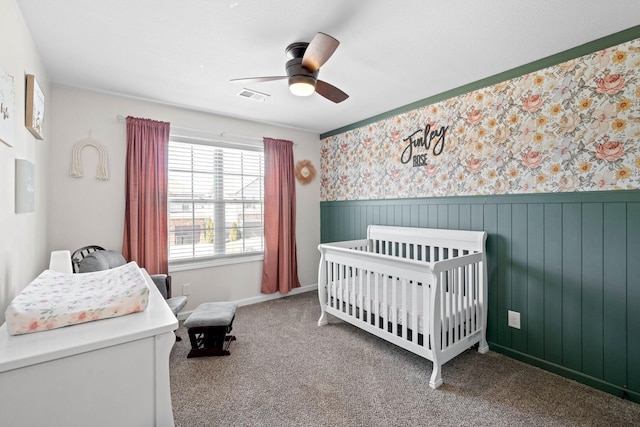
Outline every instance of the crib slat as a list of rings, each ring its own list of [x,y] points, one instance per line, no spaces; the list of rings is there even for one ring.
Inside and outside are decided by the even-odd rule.
[[[392,293],[392,302],[391,313],[392,331],[391,331],[394,336],[397,336],[398,310],[397,302],[397,298],[399,279],[398,277],[392,277],[388,279],[391,283],[390,282]]]
[[[448,326],[448,332],[449,330],[448,339],[448,345],[452,345],[454,341],[454,337],[455,329],[454,320],[452,315],[453,311],[453,298],[451,278],[451,274],[448,272],[445,273],[448,282],[447,285],[448,291],[447,298],[448,312],[447,310]]]
[[[348,306],[347,311],[350,315],[355,316],[356,314],[356,278],[358,269],[351,267],[349,276],[348,297]]]
[[[411,319],[412,329],[412,342],[417,345],[418,342],[418,337],[419,331],[417,307],[418,301],[418,282],[413,282],[411,287],[412,295],[412,315]],[[426,287],[423,281],[422,288],[424,293],[426,293]],[[425,322],[423,319],[423,326]]]
[[[351,298],[351,294],[350,289],[351,291],[353,273],[352,268],[346,265],[344,267],[345,280],[344,278],[344,296],[343,301],[345,302],[343,310],[346,314],[350,313]]]
[[[340,309],[340,305],[342,300],[341,290],[342,276],[342,266],[338,263],[336,263],[337,271],[336,282],[336,286],[335,290],[336,292],[335,296],[336,304],[336,308]]]
[[[334,299],[335,303],[335,307],[333,308],[339,309],[342,300],[341,291],[342,276],[341,274],[342,270],[340,264],[336,263],[335,262],[336,270],[336,282]]]
[[[332,267],[330,262],[325,260],[324,265],[324,273],[325,277],[323,283],[326,283],[326,288],[325,292],[327,297],[326,304],[330,305],[331,303],[331,293],[332,279],[331,274],[332,276],[332,271],[331,269]]]
[[[441,296],[440,300],[442,305],[441,309],[442,329],[443,334],[442,341],[442,349],[445,349],[447,345],[447,337],[449,336],[448,329],[449,327],[447,314],[448,310],[447,301],[448,294],[446,291],[446,280],[444,272],[440,274],[440,282]]]
[[[447,274],[449,282],[449,288],[450,308],[451,310],[449,314],[451,328],[450,343],[453,344],[458,340],[457,335],[456,312],[457,314],[457,302],[455,288],[456,284],[455,280],[456,280],[455,270],[449,270]]]
[[[346,314],[350,314],[351,296],[350,287],[351,289],[352,281],[351,267],[345,266],[345,271],[344,269],[345,274],[344,289],[343,295],[344,295],[343,301],[345,302],[343,306],[343,310]]]
[[[341,264],[342,278],[342,287],[340,295],[341,301],[340,310],[343,312],[348,313],[349,293],[348,288],[349,290],[349,267],[345,264]]]
[[[386,330],[388,322],[389,307],[388,296],[388,276],[387,275],[383,276],[382,275],[383,285],[383,290],[382,288],[383,296],[383,306],[382,318],[383,322],[382,327]]]
[[[467,284],[467,293],[466,297],[467,301],[467,319],[469,331],[469,334],[473,334],[476,330],[475,325],[475,321],[474,317],[472,313],[474,303],[473,298],[473,288],[474,284],[473,273],[473,266],[468,266],[466,270],[467,278],[466,276]]]
[[[339,269],[340,278],[339,303],[339,309],[340,311],[344,311],[344,305],[345,283],[345,271],[346,267],[344,264],[340,264]]]
[[[407,313],[408,309],[407,298],[407,280],[403,278],[402,283],[402,304],[401,302],[402,310],[402,323],[401,327],[402,331],[402,337],[407,340],[407,320],[408,318]]]
[[[464,320],[463,294],[464,279],[463,268],[458,268],[456,271],[457,278],[456,276],[457,305],[456,316],[456,327],[458,340],[464,337],[465,333],[463,329],[464,325]]]
[[[357,281],[360,274],[361,269],[356,267],[352,273],[352,292],[350,296],[350,301],[352,306],[351,309],[351,315],[357,318],[358,302],[357,298],[360,294],[357,291]]]
[[[464,294],[464,268],[456,268],[458,277],[457,281],[458,303],[458,323],[457,327],[459,330],[459,338],[461,339],[466,336],[465,325]]]
[[[444,344],[444,336],[446,329],[446,323],[444,320],[444,315],[445,311],[444,302],[445,295],[444,294],[444,287],[442,281],[442,275],[441,272],[438,276],[440,294],[439,299],[435,303],[440,305],[440,332],[436,331],[436,333],[442,334],[442,337],[440,341],[442,347]],[[432,292],[435,292],[435,289],[432,289]]]
[[[372,311],[371,310],[371,280],[372,274],[371,272],[367,272],[366,283],[367,283],[366,290],[366,294],[367,298],[366,301],[367,309],[366,307],[367,317],[367,324],[371,324]]]
[[[342,311],[349,314],[350,307],[350,295],[351,271],[351,267],[344,265],[344,277],[343,300],[344,302]]]
[[[448,327],[448,323],[446,319],[446,296],[444,278],[444,274],[439,272],[440,297],[441,313],[440,311],[441,323],[441,331],[442,335],[441,342],[441,348],[443,351],[446,347],[446,340]]]
[[[420,314],[422,317],[423,344],[426,348],[430,348],[430,337],[429,339],[430,323],[431,323],[430,316],[429,302],[431,297],[432,288],[432,284],[423,282],[422,287],[422,310]]]
[[[471,334],[472,328],[470,324],[469,311],[469,290],[468,288],[469,284],[469,280],[468,269],[465,265],[465,267],[461,269],[461,285],[464,292],[461,294],[463,304],[462,309],[462,322],[465,329],[465,333],[464,336],[467,336]]]
[[[450,345],[454,342],[452,342],[454,326],[451,320],[452,306],[452,296],[450,278],[448,272],[444,272],[447,282],[447,286],[448,290],[446,294],[447,295],[446,302],[446,306],[447,310],[446,312],[448,328],[447,327],[448,333],[447,345]]]
[[[356,281],[355,272],[353,271],[353,267],[348,267],[347,270],[349,272],[347,278],[347,294],[346,298],[347,303],[344,309],[347,314],[354,316],[356,307]]]
[[[474,331],[478,329],[478,316],[479,314],[477,310],[478,304],[478,289],[477,287],[479,278],[478,271],[478,264],[473,264],[471,267],[473,271],[473,276],[472,281],[473,279],[472,302],[473,310],[472,319],[473,319],[472,323]]]
[[[434,283],[423,283],[423,301],[422,308],[423,330],[423,345],[427,348],[433,349],[433,337],[431,337],[429,332],[431,327],[432,317],[429,307],[430,307],[431,293],[434,292]]]
[[[332,308],[336,308],[336,304],[337,282],[337,267],[335,263],[331,261],[331,283],[330,298],[329,300],[332,307]]]
[[[466,282],[466,296],[465,294],[466,302],[466,323],[469,336],[475,332],[475,321],[473,313],[474,302],[473,297],[473,291],[474,281],[473,277],[472,266],[468,266],[465,268]]]
[[[361,321],[364,321],[364,312],[365,310],[363,296],[363,285],[364,275],[367,272],[361,269],[359,270],[358,289],[359,287],[358,296],[358,302],[357,302],[359,309],[359,317]]]
[[[452,310],[453,334],[453,343],[460,341],[460,306],[458,296],[460,292],[459,285],[459,275],[458,269],[454,269],[450,272],[452,284]]]
[[[379,281],[380,275],[377,273],[375,273],[375,281],[374,279],[375,287],[375,297],[374,301],[375,307],[374,306],[375,314],[375,324],[379,327],[381,327],[380,322],[380,313],[379,286]]]
[[[459,340],[458,319],[459,308],[457,302],[457,282],[458,278],[457,275],[457,271],[458,270],[454,269],[449,271],[450,283],[450,288],[452,305],[451,309],[452,309],[450,316],[451,316],[452,327],[453,331],[451,343],[455,343]]]

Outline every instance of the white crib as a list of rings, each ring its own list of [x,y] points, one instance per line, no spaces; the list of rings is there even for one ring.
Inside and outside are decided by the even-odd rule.
[[[327,325],[327,313],[339,318],[433,362],[433,369],[429,384],[434,389],[442,385],[441,366],[478,342],[480,354],[489,350],[486,340],[487,308],[487,281],[485,248],[486,232],[370,225],[367,231],[367,239],[323,244],[319,245],[321,256],[318,277],[318,291],[322,312],[318,325]]]

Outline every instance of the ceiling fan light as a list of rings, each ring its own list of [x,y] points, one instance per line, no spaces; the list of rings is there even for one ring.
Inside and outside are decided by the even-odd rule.
[[[315,92],[315,81],[312,77],[300,75],[290,76],[289,83],[289,88],[291,93],[297,96],[309,96]]]

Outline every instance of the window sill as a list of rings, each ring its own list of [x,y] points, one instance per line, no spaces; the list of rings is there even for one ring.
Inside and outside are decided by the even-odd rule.
[[[262,253],[257,255],[243,256],[229,257],[213,259],[209,259],[200,261],[193,261],[181,263],[169,264],[169,273],[214,267],[237,264],[261,261],[265,258]]]

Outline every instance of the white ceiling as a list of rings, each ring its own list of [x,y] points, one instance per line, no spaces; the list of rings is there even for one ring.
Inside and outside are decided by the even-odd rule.
[[[116,94],[321,133],[336,129],[640,24],[640,1],[564,0],[513,1],[507,0],[161,0],[16,0],[44,62],[52,83]],[[270,95],[264,103],[236,96],[243,86],[230,83],[231,78],[285,75],[285,47],[295,41],[309,41],[318,31],[330,34],[341,42],[336,52],[322,68],[319,77],[348,93],[351,97],[340,104],[335,104],[316,94],[302,99],[290,94],[285,80],[244,86]]]

